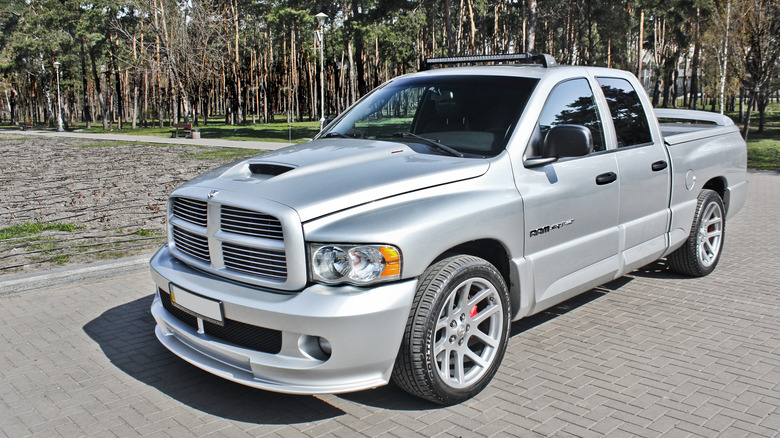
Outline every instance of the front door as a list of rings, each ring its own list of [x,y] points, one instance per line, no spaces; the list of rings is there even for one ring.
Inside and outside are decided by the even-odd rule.
[[[524,207],[525,257],[532,269],[536,312],[613,278],[619,267],[618,258],[619,238],[617,224],[620,197],[618,164],[614,153],[607,152],[601,120],[588,79],[582,78],[561,82],[551,92],[540,117],[535,138],[529,146],[529,157],[541,149],[534,141],[541,142],[553,125],[564,124],[584,125],[590,129],[594,140],[594,151],[586,156],[567,158],[539,167],[525,170],[522,178],[518,178],[518,188],[523,198]]]

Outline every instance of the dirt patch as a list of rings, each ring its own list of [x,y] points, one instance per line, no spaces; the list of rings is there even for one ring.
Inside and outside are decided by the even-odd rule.
[[[168,193],[180,184],[208,170],[245,156],[257,155],[258,151],[244,149],[216,148],[176,145],[156,145],[57,138],[16,138],[0,134],[0,188],[0,276],[17,274],[74,264],[80,264],[151,252],[166,240],[165,213]]]

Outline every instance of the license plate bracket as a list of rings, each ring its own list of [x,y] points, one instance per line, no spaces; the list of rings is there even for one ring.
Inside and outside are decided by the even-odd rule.
[[[173,284],[169,284],[169,289],[171,297],[171,302],[173,306],[191,315],[209,322],[222,326],[225,324],[223,305],[221,301],[215,300],[202,296],[179,287]]]

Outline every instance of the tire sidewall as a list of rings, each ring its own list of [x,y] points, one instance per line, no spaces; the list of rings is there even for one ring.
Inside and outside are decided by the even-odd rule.
[[[702,200],[696,214],[696,220],[691,235],[693,246],[693,254],[696,265],[702,276],[708,275],[715,269],[719,262],[724,247],[726,226],[726,215],[724,205],[720,196],[714,191],[709,190],[703,193]],[[700,252],[701,249],[698,244],[699,230],[705,218],[704,216],[712,203],[717,204],[721,214],[721,234],[718,245],[718,251],[714,261],[709,266],[705,266],[701,261]]]

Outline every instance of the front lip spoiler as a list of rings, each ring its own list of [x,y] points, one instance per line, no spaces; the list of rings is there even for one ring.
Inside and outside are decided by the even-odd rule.
[[[347,384],[322,386],[306,385],[293,385],[289,383],[260,378],[242,367],[238,367],[216,359],[193,348],[182,340],[183,333],[177,330],[177,334],[166,334],[163,329],[158,314],[154,316],[158,323],[154,330],[157,338],[167,349],[189,363],[210,373],[228,380],[247,386],[268,391],[282,393],[298,395],[330,394],[345,393],[376,388],[385,385],[389,382],[389,372],[386,377],[353,382]],[[160,303],[158,311],[167,313]],[[164,326],[170,330],[174,329],[165,321]],[[158,302],[160,298],[155,298],[155,306]],[[153,304],[153,314],[157,313],[155,309]],[[249,363],[248,356],[245,361]]]

